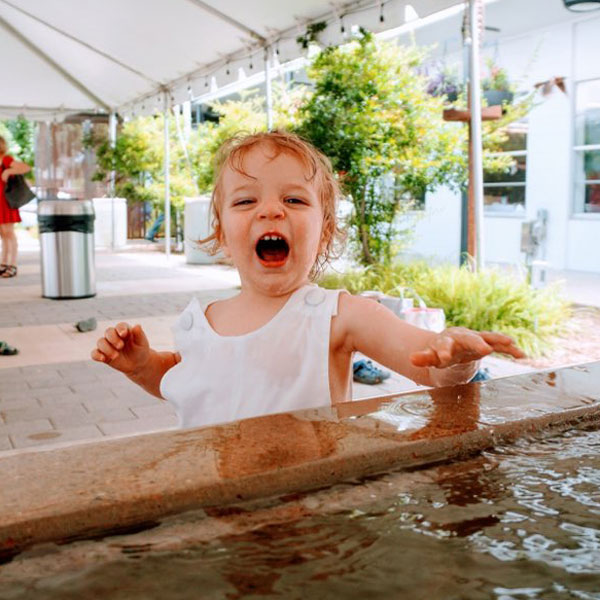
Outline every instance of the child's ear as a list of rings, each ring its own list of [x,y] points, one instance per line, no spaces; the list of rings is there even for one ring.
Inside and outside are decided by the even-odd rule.
[[[231,257],[225,238],[224,234],[221,227],[217,227],[215,234],[221,251],[225,257],[229,258]]]

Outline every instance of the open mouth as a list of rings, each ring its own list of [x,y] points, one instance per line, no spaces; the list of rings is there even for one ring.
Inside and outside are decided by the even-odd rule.
[[[281,235],[269,233],[261,236],[256,244],[255,251],[262,265],[268,267],[280,267],[285,263],[289,254],[289,246],[286,240]]]

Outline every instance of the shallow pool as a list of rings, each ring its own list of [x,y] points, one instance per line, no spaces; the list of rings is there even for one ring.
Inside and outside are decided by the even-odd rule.
[[[306,598],[499,599],[600,599],[600,431],[573,431],[550,439],[520,442],[459,463],[446,464],[410,473],[390,474],[376,479],[339,486],[333,491],[302,495],[303,506],[313,506],[315,514],[279,524],[272,524],[177,551],[158,552],[135,546],[124,548],[120,560],[47,577],[0,587],[0,598],[80,600],[100,598],[131,600],[157,598],[162,600],[265,597]],[[279,500],[279,505],[298,501],[298,496]],[[219,511],[208,512],[210,518],[219,518]],[[328,506],[327,498],[338,498]]]

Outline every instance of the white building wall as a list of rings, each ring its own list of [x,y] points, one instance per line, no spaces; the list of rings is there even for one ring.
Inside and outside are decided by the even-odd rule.
[[[496,63],[507,69],[511,78],[519,80],[521,89],[532,89],[533,84],[559,76],[566,77],[567,95],[555,88],[550,97],[539,96],[538,103],[529,115],[526,196],[526,210],[523,216],[513,216],[486,214],[484,220],[485,256],[488,262],[514,263],[523,261],[520,244],[522,222],[536,218],[538,209],[545,209],[549,212],[546,258],[552,268],[600,272],[600,252],[591,250],[600,246],[600,214],[572,215],[574,189],[572,177],[574,105],[575,81],[600,77],[600,17],[587,18],[578,22],[571,18],[563,23],[498,39],[484,48],[483,55],[493,58]],[[458,261],[460,239],[460,196],[447,189],[441,189],[427,195],[425,214],[416,227],[415,241],[406,253],[441,260]],[[456,53],[444,58],[447,64],[460,63],[463,57]]]
[[[414,228],[414,240],[405,253],[413,257],[425,258],[440,262],[458,263],[460,254],[461,206],[460,196],[449,189],[444,187],[433,193],[426,194],[426,210],[418,213],[412,213],[401,220],[400,228],[409,227]]]

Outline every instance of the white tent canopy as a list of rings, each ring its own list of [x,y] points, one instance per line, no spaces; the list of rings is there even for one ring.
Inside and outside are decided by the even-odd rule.
[[[177,104],[208,91],[215,85],[222,86],[237,79],[240,67],[247,73],[262,69],[266,50],[275,53],[281,63],[298,57],[302,51],[295,38],[306,33],[307,24],[325,21],[328,25],[319,38],[326,43],[340,43],[355,24],[376,32],[404,24],[406,7],[410,2],[421,18],[456,4],[461,0],[360,0],[344,3],[310,0],[283,1],[277,0],[81,0],[0,0],[0,45],[3,57],[3,85],[0,92],[0,119],[22,114],[32,118],[47,119],[74,112],[117,111],[122,114],[147,114],[163,108],[165,92],[170,94],[170,103]]]

